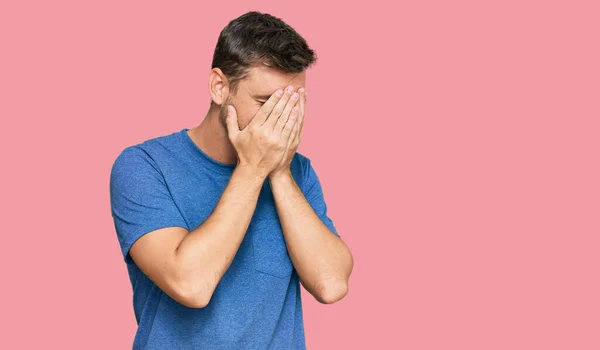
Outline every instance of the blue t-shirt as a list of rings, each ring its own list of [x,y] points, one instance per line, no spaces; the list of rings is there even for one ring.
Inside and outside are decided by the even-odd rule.
[[[306,349],[305,343],[299,278],[288,254],[268,179],[264,183],[249,227],[232,263],[218,284],[207,306],[203,308],[188,308],[167,295],[138,268],[129,254],[130,246],[144,234],[164,227],[179,226],[191,231],[198,227],[212,212],[232,175],[235,165],[222,163],[211,158],[194,143],[185,129],[125,148],[115,161],[111,170],[110,183],[111,206],[116,232],[132,285],[134,312],[138,326],[133,345],[135,349]],[[294,179],[321,220],[337,235],[333,222],[327,215],[327,210],[319,180],[308,159],[297,152],[290,165]]]

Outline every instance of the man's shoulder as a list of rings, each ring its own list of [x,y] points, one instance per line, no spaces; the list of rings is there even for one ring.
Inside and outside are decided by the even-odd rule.
[[[178,138],[182,135],[181,134],[186,129],[179,131],[175,131],[169,134],[165,134],[147,139],[144,141],[139,142],[130,144],[124,147],[119,155],[119,157],[123,155],[145,155],[150,156],[153,151],[160,149],[170,148],[178,142],[179,142]]]
[[[310,172],[310,159],[306,156],[298,152],[294,156],[290,167],[294,178],[299,186],[304,192],[306,182]]]
[[[168,134],[159,135],[145,140],[145,141],[135,144],[129,145],[126,149],[131,147],[138,148],[145,150],[151,150],[155,148],[162,148],[167,147],[167,148],[176,143],[179,142],[179,138],[184,131],[185,133],[185,129],[180,130],[172,132]]]
[[[117,156],[113,163],[113,171],[116,167],[132,169],[132,167],[139,166],[140,163],[152,164],[156,168],[156,160],[166,151],[171,151],[177,144],[180,133],[186,131],[182,130],[150,138],[138,143],[133,143],[124,147]]]
[[[292,160],[293,164],[295,162],[300,168],[305,169],[310,163],[310,159],[306,156],[303,154],[299,152],[296,152]]]

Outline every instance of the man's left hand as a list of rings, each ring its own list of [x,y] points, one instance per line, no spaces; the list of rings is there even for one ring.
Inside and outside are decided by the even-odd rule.
[[[290,168],[291,162],[299,145],[301,138],[301,133],[303,125],[306,103],[306,96],[305,89],[302,87],[297,90],[300,96],[299,104],[298,119],[290,135],[284,157],[278,167],[269,174],[269,178],[272,180],[281,176],[291,175]]]

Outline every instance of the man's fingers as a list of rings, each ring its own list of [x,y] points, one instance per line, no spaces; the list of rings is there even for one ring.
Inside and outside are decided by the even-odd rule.
[[[263,124],[267,119],[275,106],[283,95],[283,91],[284,90],[280,89],[273,93],[270,97],[261,107],[255,116],[249,124],[255,124],[259,126]]]
[[[306,101],[306,92],[304,87],[301,88],[297,90],[300,95],[299,102],[300,107],[300,111],[299,112],[301,116],[304,115],[305,111]]]
[[[288,86],[283,94],[281,98],[276,104],[268,117],[262,125],[273,128],[277,122],[279,117],[281,116],[291,97],[293,92],[293,86]]]
[[[297,140],[299,136],[300,121],[301,117],[299,105],[294,107],[294,112],[292,112],[296,114],[296,121],[292,129],[291,134],[288,140],[287,145],[287,149],[293,147]]]
[[[282,140],[286,140],[286,144],[289,145],[289,140],[292,133],[296,124],[297,124],[299,106],[294,106],[286,123],[283,129],[282,134]]]
[[[299,139],[301,134],[305,116],[306,108],[306,101],[307,99],[306,92],[305,88],[300,88],[299,91],[301,94],[299,117],[298,123],[299,125],[298,131],[297,129],[298,134],[297,138]]]
[[[301,111],[299,111],[298,122],[297,120],[298,128],[296,129],[296,133],[295,138],[299,144],[305,117],[304,109]]]
[[[293,93],[285,107],[274,126],[274,131],[278,133],[280,133],[283,128],[287,122],[291,112],[292,108],[297,105],[299,94],[295,92],[296,93]]]
[[[238,121],[237,114],[234,107],[232,105],[228,105],[227,108],[227,114],[226,121],[227,129],[230,140],[233,140],[237,135],[240,131]]]

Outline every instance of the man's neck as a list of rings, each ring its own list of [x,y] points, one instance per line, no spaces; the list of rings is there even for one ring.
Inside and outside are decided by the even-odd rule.
[[[237,155],[228,137],[227,131],[223,125],[219,122],[219,111],[211,108],[202,122],[197,126],[187,131],[188,134],[194,143],[206,154],[213,159],[226,164],[237,164]]]

